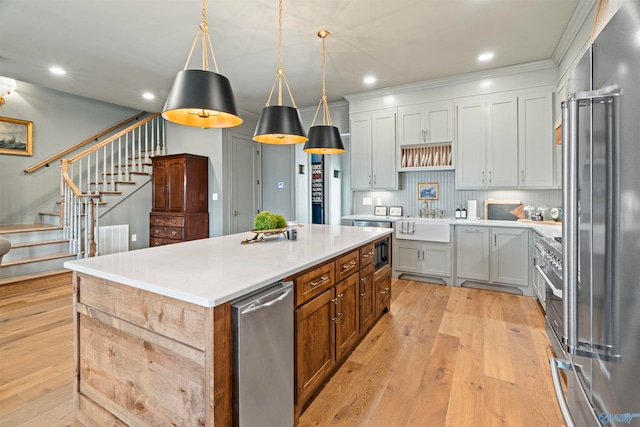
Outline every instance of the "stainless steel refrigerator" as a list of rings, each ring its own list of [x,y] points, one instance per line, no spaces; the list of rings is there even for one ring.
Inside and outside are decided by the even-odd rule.
[[[597,37],[578,65],[568,84],[568,98],[563,107],[563,245],[562,268],[563,290],[563,318],[562,339],[566,362],[567,392],[559,391],[559,402],[568,426],[604,426],[640,425],[640,0],[627,0]],[[558,377],[552,362],[552,373],[557,381]]]

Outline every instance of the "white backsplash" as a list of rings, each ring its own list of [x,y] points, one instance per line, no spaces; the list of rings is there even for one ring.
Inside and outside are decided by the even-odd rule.
[[[434,182],[439,184],[439,201],[429,201],[429,209],[445,210],[445,217],[451,218],[455,216],[455,210],[457,206],[466,206],[468,200],[478,200],[478,214],[481,218],[484,214],[484,201],[488,199],[505,200],[519,200],[525,205],[529,204],[535,206],[547,205],[549,208],[562,205],[562,193],[561,189],[549,190],[455,190],[455,171],[437,171],[435,172],[404,172],[399,174],[400,189],[396,191],[354,191],[352,200],[353,214],[373,214],[374,209],[377,199],[381,199],[384,206],[403,206],[403,215],[418,216],[418,209],[425,209],[424,201],[418,200],[418,183]],[[372,206],[363,206],[362,198],[372,198],[373,202]]]

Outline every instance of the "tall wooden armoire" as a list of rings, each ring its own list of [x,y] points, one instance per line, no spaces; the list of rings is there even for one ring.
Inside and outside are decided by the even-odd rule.
[[[208,157],[189,154],[174,154],[176,155],[158,156],[152,158],[152,210],[150,214],[150,246],[158,246],[209,237],[208,190]]]

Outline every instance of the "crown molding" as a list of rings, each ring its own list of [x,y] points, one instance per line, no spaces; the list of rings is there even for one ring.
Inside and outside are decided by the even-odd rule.
[[[564,58],[586,20],[592,13],[597,4],[597,0],[579,0],[575,10],[560,39],[552,55],[552,60],[558,65]]]
[[[402,85],[345,95],[344,98],[350,102],[396,94],[410,92],[475,81],[491,77],[500,77],[558,67],[551,59],[542,60],[502,67],[457,75]]]

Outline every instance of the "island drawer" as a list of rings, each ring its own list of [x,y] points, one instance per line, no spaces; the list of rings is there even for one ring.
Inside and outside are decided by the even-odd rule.
[[[151,235],[150,237],[175,239],[182,240],[183,238],[184,228],[155,226],[151,228]]]
[[[334,279],[334,267],[333,263],[329,262],[313,269],[296,277],[295,282],[296,305],[299,305],[315,297],[331,287],[336,283]]]
[[[342,256],[334,261],[335,267],[336,282],[340,282],[359,270],[360,268],[360,250],[356,250]]]
[[[361,267],[363,267],[373,261],[375,253],[374,248],[374,243],[370,243],[363,246],[359,249],[360,255],[360,261]]]
[[[180,215],[171,215],[171,216],[163,214],[158,214],[150,213],[150,225],[155,226],[184,227],[184,216]]]

